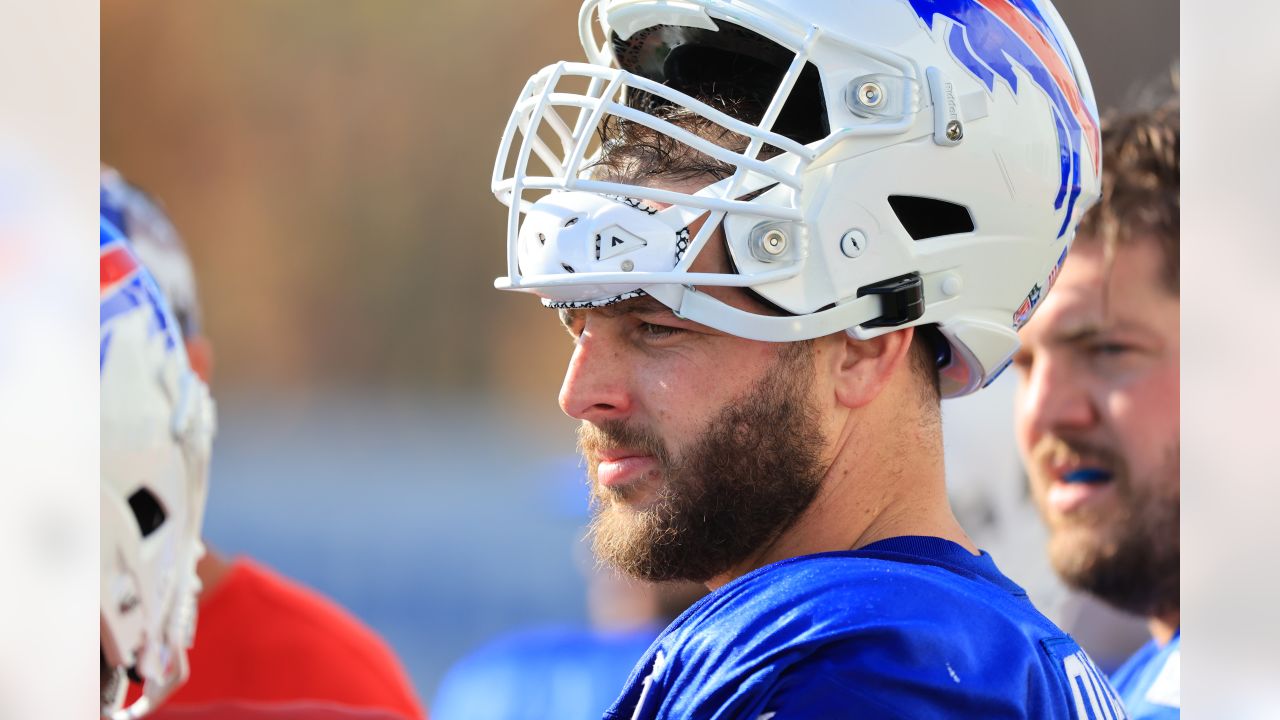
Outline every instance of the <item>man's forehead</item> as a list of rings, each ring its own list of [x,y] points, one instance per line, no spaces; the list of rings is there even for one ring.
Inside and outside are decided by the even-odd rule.
[[[1097,253],[1073,251],[1043,306],[1027,327],[1030,336],[1061,341],[1080,340],[1105,332],[1140,332],[1153,330],[1163,319],[1159,311],[1161,306],[1179,300],[1176,296],[1169,295],[1158,277],[1158,270],[1132,261],[1139,259],[1131,256],[1120,258],[1108,267],[1100,248]]]
[[[1097,277],[1092,281],[1100,283],[1108,278],[1114,286],[1117,282],[1149,286],[1176,297],[1178,293],[1176,287],[1171,288],[1166,278],[1166,268],[1170,260],[1168,256],[1170,242],[1177,243],[1152,232],[1137,230],[1130,230],[1112,237],[1095,234],[1082,234],[1074,240],[1065,267],[1070,266],[1074,260],[1078,270],[1083,266]]]

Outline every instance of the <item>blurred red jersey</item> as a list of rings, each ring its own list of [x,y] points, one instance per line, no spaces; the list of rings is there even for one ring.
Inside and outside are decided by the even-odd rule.
[[[219,583],[201,596],[195,643],[189,653],[190,678],[156,710],[156,717],[186,718],[198,713],[238,705],[265,714],[272,703],[304,713],[296,716],[345,717],[339,713],[378,711],[368,715],[420,720],[426,716],[401,665],[386,643],[368,627],[330,600],[246,558],[237,558]]]

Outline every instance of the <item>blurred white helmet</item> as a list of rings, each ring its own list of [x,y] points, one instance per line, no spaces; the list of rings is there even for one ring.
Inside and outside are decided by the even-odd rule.
[[[103,218],[100,243],[101,559],[101,648],[105,667],[115,674],[103,696],[102,716],[118,719],[141,717],[187,678],[186,651],[193,641],[196,597],[200,587],[194,568],[203,551],[200,534],[207,489],[208,461],[215,427],[214,408],[206,387],[190,369],[177,324],[159,290],[119,230]],[[128,708],[122,708],[126,686],[122,677],[127,670],[143,682],[143,696]]]
[[[521,92],[502,139],[493,176],[493,192],[509,206],[507,275],[494,283],[499,288],[534,292],[556,307],[600,305],[646,293],[684,317],[742,337],[771,341],[798,341],[844,330],[861,339],[913,325],[934,324],[947,341],[940,368],[944,396],[966,395],[995,379],[1017,349],[1017,328],[1026,322],[1057,275],[1081,215],[1099,196],[1098,114],[1086,70],[1067,28],[1047,0],[587,0],[578,27],[588,63],[559,62],[535,74]],[[595,130],[610,117],[647,126],[732,168],[729,177],[693,193],[601,180],[590,171],[600,154]],[[661,105],[682,108],[748,139],[745,150],[729,150],[653,114]],[[745,286],[790,316],[763,316],[734,309],[694,287]],[[727,274],[689,272],[690,266],[722,221],[733,270]],[[694,98],[720,95],[757,99],[762,116],[744,122]],[[708,213],[708,221],[691,237],[689,224]]]

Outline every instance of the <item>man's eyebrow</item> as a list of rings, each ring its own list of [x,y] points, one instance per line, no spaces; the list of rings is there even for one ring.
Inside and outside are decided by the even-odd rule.
[[[1095,323],[1089,323],[1087,324],[1061,330],[1053,334],[1054,340],[1059,343],[1071,345],[1087,342],[1092,340],[1105,332],[1106,329]]]
[[[1102,321],[1094,319],[1055,332],[1052,336],[1055,341],[1065,344],[1078,344],[1093,341],[1099,337],[1112,333],[1120,333],[1136,335],[1145,335],[1150,333],[1149,329],[1140,322],[1121,320]]]
[[[615,315],[639,313],[654,313],[652,312],[674,314],[667,306],[654,298],[650,296],[643,296],[633,300],[618,304],[610,307]]]
[[[567,327],[580,320],[584,312],[592,312],[608,318],[640,313],[661,313],[674,315],[670,308],[650,296],[644,296],[596,308],[563,308],[559,310],[560,320]]]

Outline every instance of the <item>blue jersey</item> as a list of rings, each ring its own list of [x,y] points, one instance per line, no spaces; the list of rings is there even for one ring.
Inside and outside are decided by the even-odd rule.
[[[1162,649],[1153,640],[1142,648],[1112,675],[1112,683],[1121,696],[1135,720],[1177,720],[1180,716],[1180,629]]]
[[[891,718],[926,720],[937,718],[1119,720],[1128,716],[1100,671],[1074,641],[1035,609],[1022,589],[1000,573],[987,553],[975,557],[957,544],[933,537],[898,537],[852,551],[800,556],[765,566],[732,581],[696,603],[661,634],[635,668],[621,696],[604,716],[609,720],[690,719]]]

